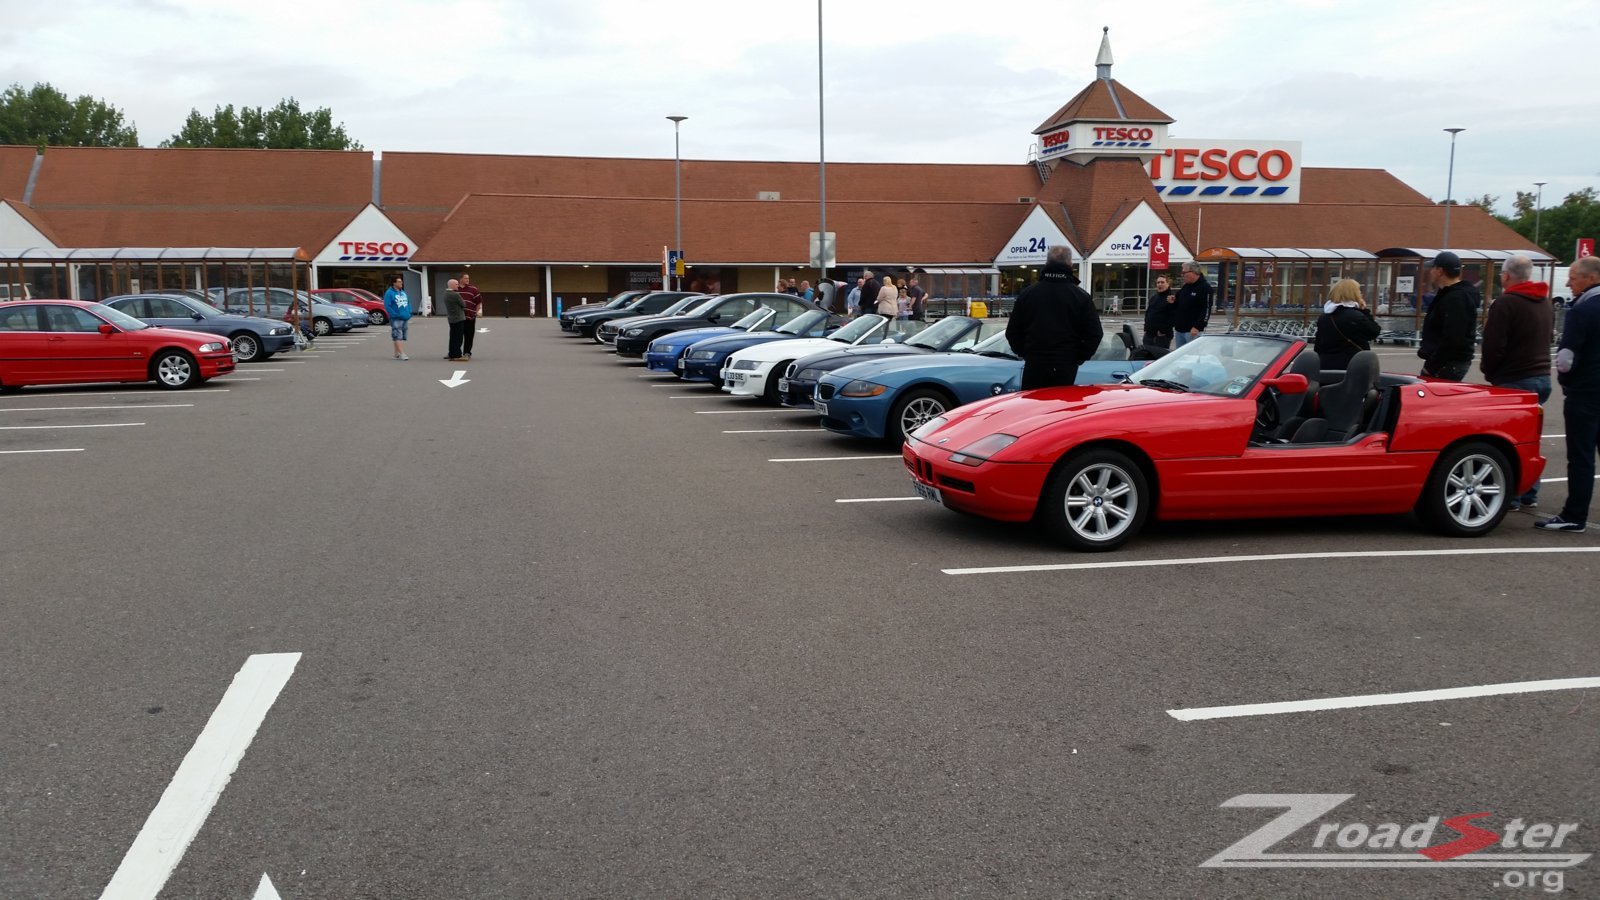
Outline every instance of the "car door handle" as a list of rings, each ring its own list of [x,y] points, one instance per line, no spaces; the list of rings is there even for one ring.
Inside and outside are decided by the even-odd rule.
[[[49,342],[64,342],[66,339],[62,336],[53,336],[49,338]]]

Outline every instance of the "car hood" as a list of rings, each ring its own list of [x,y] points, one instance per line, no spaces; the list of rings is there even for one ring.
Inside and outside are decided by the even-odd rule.
[[[851,379],[859,379],[888,384],[904,373],[943,369],[994,370],[998,378],[1001,373],[1008,374],[1020,370],[1022,362],[1016,359],[986,356],[973,353],[939,352],[874,358],[853,362],[846,360],[827,374],[839,374],[847,365]],[[797,361],[797,366],[802,362],[810,364],[810,359]]]
[[[573,321],[590,319],[601,315],[624,316],[636,316],[641,314],[629,312],[625,310],[611,309],[598,306],[575,312],[571,311],[563,312],[563,317],[569,318]]]
[[[659,339],[663,345],[682,347],[707,339],[737,334],[746,334],[743,330],[722,326],[707,327],[677,332]]]
[[[827,371],[843,366],[883,357],[927,356],[935,352],[928,348],[895,343],[847,347],[836,352],[826,351],[795,360],[798,369],[817,368]]]
[[[787,340],[770,341],[741,349],[733,355],[741,360],[754,360],[762,362],[775,362],[787,359],[796,359],[823,351],[841,348],[846,345],[840,342],[822,338],[795,338],[791,337]]]
[[[1037,389],[981,401],[962,407],[950,414],[948,423],[927,437],[934,441],[950,438],[947,446],[959,447],[991,434],[1004,433],[1020,437],[1045,426],[1076,420],[1100,419],[1104,414],[1142,407],[1166,407],[1178,404],[1227,402],[1227,398],[1203,394],[1191,394],[1133,385],[1082,385]],[[1139,418],[1183,416],[1182,412],[1174,408],[1142,414]],[[1119,417],[1120,423],[1137,424],[1127,417]]]
[[[615,324],[622,328],[645,326],[652,328],[668,327],[677,330],[711,325],[704,317],[645,315],[631,318],[625,323],[619,322]]]
[[[157,332],[163,337],[175,336],[185,339],[191,339],[198,342],[218,342],[227,343],[226,339],[220,335],[188,330],[181,328],[161,326],[152,326],[145,332]]]
[[[775,332],[760,332],[753,334],[739,332],[696,342],[693,351],[713,350],[720,353],[730,353],[761,344],[776,342],[788,342],[805,339],[797,336]]]

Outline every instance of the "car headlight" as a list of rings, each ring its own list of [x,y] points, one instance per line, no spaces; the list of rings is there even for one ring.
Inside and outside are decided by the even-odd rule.
[[[290,333],[290,327],[285,326],[271,328],[269,331],[269,335],[276,336],[286,335]]]
[[[208,342],[200,345],[198,352],[207,353],[219,352],[230,345],[220,342]]]
[[[629,337],[636,337],[642,335],[644,329],[638,328],[631,328],[624,332],[623,335]]]
[[[760,368],[760,363],[755,360],[746,359],[737,361],[732,364],[731,368],[738,370],[754,370]]]
[[[1016,436],[1005,434],[993,434],[978,440],[950,456],[950,462],[975,467],[980,465],[1002,450],[1018,440]]]
[[[888,389],[884,386],[863,380],[853,380],[845,385],[839,392],[839,396],[861,398],[881,396]]]
[[[814,368],[805,368],[790,376],[792,379],[801,380],[814,381],[820,378],[822,373],[820,369]]]
[[[713,360],[716,356],[716,352],[712,350],[701,350],[699,351],[694,351],[688,354],[688,358],[694,360]]]
[[[948,420],[946,416],[937,416],[929,420],[912,432],[912,437],[921,440],[934,431],[946,424]]]
[[[335,311],[334,316],[341,318],[348,318],[348,314],[343,311]]]

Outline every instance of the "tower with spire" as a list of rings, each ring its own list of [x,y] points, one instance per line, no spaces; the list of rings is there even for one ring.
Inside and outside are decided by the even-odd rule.
[[[1172,118],[1112,78],[1113,57],[1109,39],[1109,28],[1105,26],[1096,62],[1096,78],[1033,131],[1037,139],[1033,154],[1043,173],[1065,159],[1081,166],[1097,158],[1133,158],[1144,160],[1162,154]]]

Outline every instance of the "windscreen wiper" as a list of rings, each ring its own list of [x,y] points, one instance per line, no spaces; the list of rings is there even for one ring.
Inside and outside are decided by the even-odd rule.
[[[1134,383],[1144,386],[1166,389],[1178,392],[1190,392],[1190,387],[1180,382],[1164,379],[1142,379]]]

